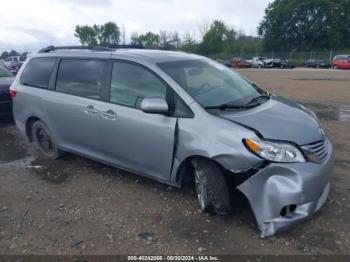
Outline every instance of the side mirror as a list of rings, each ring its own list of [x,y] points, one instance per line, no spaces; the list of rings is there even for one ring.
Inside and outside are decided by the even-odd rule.
[[[165,99],[161,98],[144,98],[141,103],[141,110],[146,113],[157,114],[165,114],[169,112],[169,109],[168,104]]]

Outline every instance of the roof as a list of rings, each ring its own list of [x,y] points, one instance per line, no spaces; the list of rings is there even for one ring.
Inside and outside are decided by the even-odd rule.
[[[121,49],[117,49],[110,51],[104,51],[84,49],[61,49],[53,50],[49,52],[40,52],[32,56],[39,57],[55,56],[66,57],[83,57],[116,58],[124,59],[139,60],[155,63],[176,61],[187,60],[200,59],[201,57],[197,55],[187,53],[178,51],[170,51],[151,49],[119,48]]]

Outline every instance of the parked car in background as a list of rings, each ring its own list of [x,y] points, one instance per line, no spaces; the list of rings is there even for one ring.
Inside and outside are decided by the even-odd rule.
[[[336,55],[333,60],[332,63],[332,68],[335,69],[350,69],[350,55]]]
[[[248,61],[250,62],[252,67],[255,68],[264,68],[266,63],[265,62],[266,58],[264,57],[253,57],[252,60]]]
[[[325,60],[315,59],[309,59],[304,62],[304,67],[309,68],[329,68],[332,66],[329,63],[324,61]]]
[[[222,215],[231,213],[230,188],[239,190],[247,197],[261,231],[261,237],[270,236],[281,230],[286,229],[312,216],[326,201],[330,188],[330,177],[333,166],[333,146],[315,114],[308,109],[283,97],[270,94],[229,68],[205,57],[179,52],[152,50],[114,49],[97,47],[91,50],[63,51],[56,52],[57,49],[73,49],[48,47],[31,57],[20,71],[11,88],[14,105],[14,116],[16,124],[23,136],[34,143],[47,158],[58,159],[64,151],[74,153],[139,174],[180,188],[185,180],[192,176],[200,210]]]
[[[226,66],[227,67],[231,67],[232,65],[231,66],[231,61],[229,60],[217,60],[217,62],[219,62],[221,64]]]
[[[8,68],[8,69],[12,74],[17,75],[18,72],[22,65],[22,63],[18,63],[13,65],[9,67]]]
[[[234,68],[249,68],[251,67],[251,63],[248,61],[244,59],[240,58],[233,58],[231,61],[231,66]]]
[[[14,80],[14,75],[3,66],[0,65],[0,116],[11,115],[12,113],[12,100],[11,98],[9,88],[10,90],[10,86]]]
[[[293,69],[295,68],[295,64],[294,63],[289,61],[288,59],[284,59],[277,58],[273,59],[273,66],[274,68],[289,69]]]
[[[21,56],[10,56],[5,59],[5,65],[8,69],[10,71],[15,75],[16,75],[19,69],[20,69],[26,58],[27,57]]]

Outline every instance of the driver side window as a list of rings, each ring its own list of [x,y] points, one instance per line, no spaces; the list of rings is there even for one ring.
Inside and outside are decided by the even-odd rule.
[[[167,87],[164,83],[151,72],[145,68],[141,66],[131,63],[118,61],[113,63],[113,67],[111,83],[110,98],[110,102],[118,104],[136,108],[140,108],[141,102],[143,98],[162,98],[166,99]]]

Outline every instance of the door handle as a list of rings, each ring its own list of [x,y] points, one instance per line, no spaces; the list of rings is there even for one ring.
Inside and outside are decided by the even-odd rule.
[[[108,110],[106,111],[102,111],[101,115],[104,119],[111,120],[115,120],[117,118],[117,114],[113,111],[112,110]]]
[[[94,106],[90,105],[88,106],[84,109],[84,112],[89,115],[94,115],[98,114],[98,110],[95,109]]]

